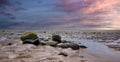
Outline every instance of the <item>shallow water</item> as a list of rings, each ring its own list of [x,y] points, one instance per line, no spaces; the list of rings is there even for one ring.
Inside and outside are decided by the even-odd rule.
[[[92,40],[87,40],[73,39],[68,39],[66,40],[73,41],[79,43],[79,42],[88,47],[87,49],[81,51],[81,52],[79,53],[84,55],[92,61],[90,62],[120,62],[120,51],[115,51],[109,48],[105,45],[101,43],[96,42]]]
[[[4,41],[8,39],[5,37],[0,37],[0,41]]]

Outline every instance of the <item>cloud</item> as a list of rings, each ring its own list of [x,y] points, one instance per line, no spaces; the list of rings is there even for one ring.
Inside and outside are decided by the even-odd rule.
[[[0,6],[5,5],[10,5],[12,4],[8,1],[10,0],[0,0]]]
[[[94,3],[89,5],[88,7],[83,9],[85,13],[94,13],[98,11],[103,11],[101,12],[105,11],[108,12],[112,10],[115,10],[113,9],[115,5],[120,3],[120,0],[95,0],[95,2]],[[88,2],[90,1],[85,1]]]
[[[94,27],[99,28],[103,27],[104,28],[112,25],[112,21],[113,23],[114,21],[111,19],[108,18],[115,16],[113,15],[118,15],[120,13],[119,10],[120,10],[119,8],[120,0],[61,0],[61,1],[58,5],[57,7],[58,9],[59,10],[66,13],[71,14],[69,13],[76,14],[75,18],[76,17],[79,17],[77,16],[81,17],[77,20],[79,20],[78,26],[82,25],[80,26],[84,27],[82,26],[87,27]],[[118,26],[117,27],[117,28],[119,27],[120,29],[120,22],[119,24],[118,21],[115,22],[118,24],[113,24]]]
[[[33,28],[40,29],[44,28],[48,29],[55,28],[53,29],[60,28],[69,28],[74,29],[72,28],[80,29],[84,28],[86,29],[91,28],[89,29],[96,28],[105,28],[116,29],[120,28],[119,18],[120,10],[120,0],[57,0],[53,1],[49,0],[26,0],[22,1],[14,0],[0,0],[0,17],[1,15],[0,20],[10,21],[8,22],[10,23],[5,23],[5,28],[18,29],[29,29]],[[0,23],[1,24],[4,22]],[[3,26],[4,26],[4,25],[0,25]],[[29,3],[26,3],[27,2]],[[25,9],[27,10],[24,10]]]
[[[97,12],[102,11],[103,12],[104,11],[108,12],[106,11],[109,11],[111,8],[112,10],[115,5],[120,3],[120,0],[61,0],[61,4],[60,2],[57,7],[66,12],[72,12],[83,13],[83,12],[88,14]]]
[[[0,7],[1,11],[0,9],[0,14],[6,16],[10,16],[10,19],[15,19],[15,17],[16,16],[14,16],[16,12],[23,9],[21,6],[21,3],[19,1],[5,0],[0,0]],[[14,17],[14,18],[11,18],[11,16]]]

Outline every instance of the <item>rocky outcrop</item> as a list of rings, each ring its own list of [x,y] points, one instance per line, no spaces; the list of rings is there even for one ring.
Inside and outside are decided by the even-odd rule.
[[[21,36],[21,40],[23,41],[23,44],[32,44],[37,46],[40,45],[46,45],[56,47],[65,48],[63,49],[67,48],[71,48],[73,50],[79,50],[79,48],[87,48],[85,46],[81,45],[78,44],[73,42],[64,40],[64,41],[61,40],[61,36],[59,35],[52,35],[52,39],[50,41],[50,39],[46,41],[44,40],[38,39],[37,35],[34,33],[29,32],[27,33],[26,33]]]

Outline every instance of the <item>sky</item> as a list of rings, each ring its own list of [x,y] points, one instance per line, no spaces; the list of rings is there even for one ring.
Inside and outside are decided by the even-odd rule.
[[[71,30],[80,29],[88,29],[105,30],[119,30],[120,28],[120,0],[0,0],[0,29],[73,29]]]

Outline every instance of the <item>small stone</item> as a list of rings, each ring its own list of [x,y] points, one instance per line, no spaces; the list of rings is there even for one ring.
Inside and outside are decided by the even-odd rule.
[[[68,56],[68,54],[64,52],[62,52],[57,55],[62,55],[66,57]]]
[[[9,46],[13,44],[12,43],[8,43]]]

